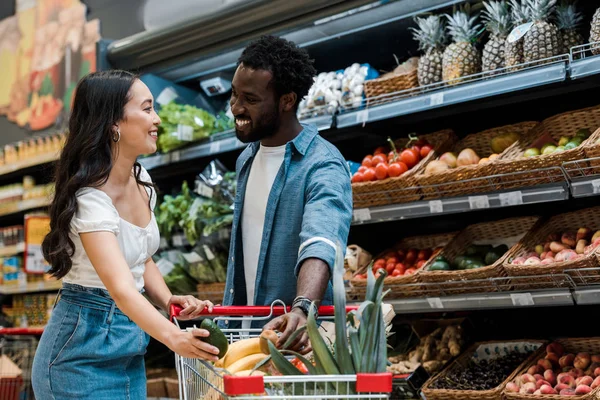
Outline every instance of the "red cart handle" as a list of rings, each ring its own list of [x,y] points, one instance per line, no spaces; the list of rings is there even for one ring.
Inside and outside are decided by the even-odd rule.
[[[284,315],[284,306],[217,306],[213,308],[212,314],[205,309],[200,315],[221,316],[241,316],[263,317],[271,315],[276,316]],[[319,316],[334,316],[334,306],[321,306],[318,310]],[[183,309],[181,306],[172,303],[169,310],[171,319],[178,317]],[[346,306],[346,312],[359,309],[357,306]],[[287,312],[291,311],[291,306],[286,307]]]
[[[44,328],[0,328],[0,335],[30,335],[34,336],[43,334]]]

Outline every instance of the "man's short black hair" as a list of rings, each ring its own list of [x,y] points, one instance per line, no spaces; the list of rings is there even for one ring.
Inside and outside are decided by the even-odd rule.
[[[300,48],[294,43],[285,39],[268,35],[270,36],[264,36],[248,45],[243,52],[238,61],[238,65],[242,63],[249,68],[256,70],[265,70],[270,71],[273,75],[271,82],[278,96],[291,92],[295,92],[298,98],[296,104],[296,109],[299,103],[307,94],[313,83],[313,77],[318,73],[313,65],[314,60],[310,59],[308,52],[304,49]]]

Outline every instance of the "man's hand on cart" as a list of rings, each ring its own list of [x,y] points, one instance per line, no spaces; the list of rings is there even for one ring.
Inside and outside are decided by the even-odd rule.
[[[169,301],[169,310],[172,305],[180,305],[183,309],[179,314],[178,318],[181,320],[189,320],[194,319],[200,316],[202,312],[206,309],[210,313],[212,313],[214,305],[213,303],[207,300],[200,300],[190,295],[181,296],[173,295]]]
[[[281,334],[276,345],[279,349],[284,345],[289,337],[298,329],[306,325],[307,319],[305,314],[301,310],[293,309],[288,313],[280,316],[272,320],[264,326],[264,330],[276,330],[282,333]],[[306,330],[293,342],[289,349],[297,352],[301,354],[307,354],[312,350]]]

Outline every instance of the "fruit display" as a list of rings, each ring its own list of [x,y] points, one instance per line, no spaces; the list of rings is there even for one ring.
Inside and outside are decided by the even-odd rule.
[[[561,2],[556,9],[556,21],[560,36],[560,41],[562,45],[560,53],[563,54],[569,54],[571,48],[585,43],[585,40],[582,35],[578,31],[583,20],[583,14],[577,11],[576,4],[574,3]],[[578,58],[581,56],[574,53],[574,58]]]
[[[528,148],[527,148],[523,154],[524,157],[533,157],[541,155],[546,155],[573,149],[578,147],[587,139],[591,136],[590,130],[586,128],[578,129],[576,133],[571,137],[565,136],[561,136],[557,142],[550,135],[544,135],[539,138]]]
[[[586,227],[582,227],[575,231],[568,231],[555,233],[548,235],[545,242],[536,245],[534,249],[529,249],[521,255],[508,261],[514,265],[543,265],[578,260],[595,252],[600,244],[600,231],[593,232],[592,230]]]
[[[443,55],[442,70],[443,80],[452,85],[463,81],[461,78],[481,72],[481,54],[474,43],[478,36],[482,25],[477,23],[477,16],[471,15],[470,11],[470,7],[467,5],[456,11],[451,15],[446,15],[448,22],[448,31],[453,41],[445,50]]]
[[[494,264],[497,261],[509,250],[508,246],[504,244],[495,246],[491,245],[470,245],[463,254],[457,256],[450,260],[443,256],[436,257],[433,263],[427,267],[427,271],[434,271],[466,270],[475,269]]]
[[[444,327],[440,327],[429,334],[421,338],[420,342],[413,350],[408,353],[397,356],[389,357],[390,365],[387,370],[395,374],[403,374],[412,372],[421,365],[430,375],[442,369],[445,364],[453,358],[458,356],[462,352],[465,341],[461,325],[455,324]]]
[[[505,67],[516,67],[511,69],[511,70],[520,68],[515,66],[524,63],[523,44],[523,38],[515,41],[510,41],[506,40],[505,45]],[[528,13],[528,7],[525,0],[509,0],[512,22],[514,27],[524,24],[529,20]]]
[[[525,62],[532,62],[549,58],[560,54],[561,49],[559,32],[557,27],[551,20],[556,7],[557,0],[525,0],[528,8],[528,15],[533,24],[524,37],[524,42],[523,46]]]
[[[512,28],[512,24],[509,5],[505,0],[501,1],[493,1],[483,2],[485,9],[482,13],[486,28],[490,34],[489,38],[484,47],[482,57],[482,71],[491,71],[505,67],[505,55],[506,39]]]
[[[415,248],[405,249],[401,248],[397,249],[391,249],[385,252],[381,256],[376,258],[372,266],[372,271],[375,276],[379,276],[379,270],[385,270],[390,277],[394,277],[412,275],[422,268],[429,259],[441,251],[441,247],[433,249],[429,248],[419,249]],[[368,274],[358,274],[353,277],[356,279],[366,279]]]
[[[447,41],[447,35],[444,20],[439,16],[432,15],[425,18],[416,17],[415,22],[419,28],[411,28],[413,32],[413,37],[419,44],[419,50],[425,51],[419,59],[417,74],[419,86],[424,86],[436,83],[442,81],[442,61],[444,49]]]
[[[411,136],[403,149],[398,149],[392,140],[388,138],[389,147],[378,147],[373,154],[365,156],[358,171],[352,177],[352,183],[366,182],[398,177],[407,171],[413,168],[433,151],[434,147],[427,139]]]
[[[538,395],[578,396],[588,394],[600,386],[600,355],[595,355],[585,351],[569,353],[560,342],[553,342],[548,345],[544,354],[523,373],[506,385],[505,394],[509,399],[511,393]]]
[[[536,343],[517,342],[513,343],[493,343],[476,345],[475,350],[466,352],[445,370],[430,380],[423,390],[426,398],[436,398],[427,394],[436,390],[469,391],[488,391],[493,389],[502,390],[501,385],[515,373],[518,367],[531,357],[540,345]],[[461,397],[457,393],[457,398]]]

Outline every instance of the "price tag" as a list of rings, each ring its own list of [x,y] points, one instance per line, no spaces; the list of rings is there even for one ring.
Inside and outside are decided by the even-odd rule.
[[[196,185],[195,192],[199,195],[203,197],[210,198],[212,198],[214,193],[214,189],[206,185],[205,183],[196,181]]]
[[[435,93],[430,96],[430,106],[435,106],[442,105],[444,101],[444,93],[442,92],[437,92],[439,93]]]
[[[193,127],[192,127],[188,125],[178,124],[177,127],[177,138],[182,141],[187,141],[189,142],[193,140]]]
[[[430,298],[427,298],[427,300],[431,308],[436,309],[443,309],[444,307],[442,302],[440,298],[438,297],[434,297]]]
[[[511,299],[514,306],[533,306],[535,303],[531,294],[532,293],[511,293]]]
[[[515,191],[513,192],[503,193],[499,194],[500,205],[503,206],[507,206],[522,205],[523,203],[522,191]]]
[[[485,196],[469,196],[468,201],[469,199],[469,203],[470,209],[474,210],[479,209],[486,209],[490,207],[488,196],[484,195]]]
[[[156,99],[156,103],[157,103],[162,106],[170,102],[178,97],[177,93],[174,89],[170,87],[166,87],[159,95]]]
[[[591,182],[594,195],[600,193],[600,179],[596,179],[592,181]]]
[[[179,151],[175,151],[170,154],[171,162],[179,162],[181,158],[181,155]]]
[[[203,259],[198,253],[194,252],[189,252],[191,253],[182,253],[182,255],[187,262],[191,264],[198,263],[203,261]]]
[[[429,203],[430,213],[434,214],[435,213],[442,213],[443,211],[443,202],[440,200],[430,200]]]
[[[360,124],[363,124],[367,122],[369,118],[369,111],[368,109],[364,109],[357,112],[356,117],[356,122]]]
[[[530,22],[523,24],[516,27],[511,31],[507,38],[507,42],[511,43],[515,42],[520,39],[530,30],[533,25],[533,22]]]
[[[209,152],[212,154],[220,152],[221,146],[221,142],[219,141],[215,141],[210,144],[210,147]]]
[[[211,261],[215,259],[215,255],[214,254],[211,250],[207,245],[203,245],[204,250],[207,258],[210,262]]]
[[[183,236],[181,235],[174,235],[172,239],[173,245],[177,247],[183,246]]]
[[[353,211],[353,216],[355,221],[358,222],[363,222],[371,220],[370,210],[367,208],[363,208],[361,209],[357,209]]]

